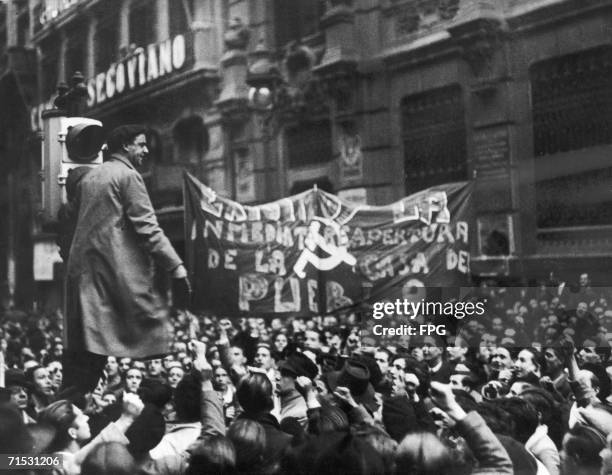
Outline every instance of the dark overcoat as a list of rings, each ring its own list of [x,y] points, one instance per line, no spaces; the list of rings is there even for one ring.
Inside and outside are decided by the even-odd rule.
[[[68,260],[66,287],[66,321],[64,331],[67,349],[78,351],[85,350],[98,354],[137,358],[167,353],[172,335],[167,304],[155,286],[155,264],[169,272],[183,263],[160,227],[141,175],[126,157],[116,154],[109,160],[87,174],[80,183],[78,191],[78,220]]]

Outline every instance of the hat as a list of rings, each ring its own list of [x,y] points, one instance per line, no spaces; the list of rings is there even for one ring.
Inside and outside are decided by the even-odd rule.
[[[339,371],[334,371],[327,374],[327,382],[332,392],[339,386],[347,387],[355,401],[362,404],[373,413],[378,409],[378,404],[375,398],[374,388],[370,382],[370,373],[368,367],[362,362],[351,358],[346,361],[344,367]]]
[[[289,356],[279,364],[279,370],[287,372],[296,376],[306,376],[313,379],[318,375],[318,368],[312,360],[302,353],[294,353]]]
[[[5,374],[5,387],[16,386],[20,386],[29,389],[30,385],[26,379],[25,375],[22,371],[13,369],[8,369]]]
[[[108,149],[110,153],[119,152],[123,146],[133,141],[138,135],[146,133],[146,127],[139,124],[128,124],[116,128],[109,133],[107,140]]]
[[[383,380],[383,375],[378,364],[372,355],[366,354],[364,353],[357,356],[354,358],[363,363],[368,368],[370,375],[370,381],[375,388],[379,384]]]

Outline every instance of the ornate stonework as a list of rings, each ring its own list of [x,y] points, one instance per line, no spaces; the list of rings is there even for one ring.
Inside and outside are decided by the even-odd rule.
[[[388,31],[392,31],[395,39],[399,40],[408,35],[414,34],[421,30],[427,31],[454,19],[459,9],[460,0],[385,0],[383,4],[383,16],[389,27]]]

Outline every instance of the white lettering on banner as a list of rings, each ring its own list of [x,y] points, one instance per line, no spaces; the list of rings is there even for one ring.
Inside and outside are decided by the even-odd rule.
[[[253,273],[239,275],[239,291],[238,306],[241,311],[250,311],[250,301],[255,301],[263,299],[267,293],[268,289],[268,282],[264,275]]]
[[[452,249],[447,249],[446,258],[446,266],[447,270],[452,270],[456,269],[463,274],[467,274],[469,271],[469,252],[463,250],[455,251]]]
[[[296,312],[300,310],[301,303],[300,286],[299,280],[294,277],[290,277],[287,281],[289,282],[290,300],[284,302],[282,299],[283,288],[285,287],[285,279],[279,277],[274,280],[274,312]]]
[[[159,44],[151,44],[144,48],[140,47],[135,50],[132,55],[123,61],[111,64],[106,71],[98,73],[95,77],[88,80],[87,85],[88,97],[87,102],[88,108],[98,105],[129,90],[139,87],[182,68],[186,61],[186,44],[184,35],[178,35]]]
[[[264,257],[264,251],[260,250],[255,251],[255,271],[270,274],[274,274],[279,276],[283,276],[287,273],[285,265],[285,254],[279,249],[274,249],[268,256]]]
[[[425,275],[429,273],[429,268],[427,259],[425,254],[420,251],[415,254],[406,254],[382,256],[376,253],[367,253],[360,256],[358,263],[359,268],[362,274],[370,281],[374,281],[388,277],[393,277],[397,275],[404,276],[423,274]]]
[[[420,228],[407,229],[394,227],[383,229],[369,229],[365,231],[360,227],[339,226],[338,224],[323,218],[317,218],[314,222],[325,221],[329,225],[320,227],[321,240],[331,247],[332,251],[337,247],[342,248],[348,245],[348,249],[358,249],[375,245],[382,245],[390,247],[401,245],[413,245],[419,242],[442,244],[468,244],[468,223],[463,221],[451,224],[434,224]],[[289,224],[278,222],[274,223],[258,221],[229,222],[218,219],[208,219],[199,224],[196,220],[192,221],[190,237],[193,242],[200,236],[206,239],[210,237],[230,242],[261,244],[277,244],[287,247],[296,247],[300,251],[304,250],[306,238],[310,231],[308,226],[296,224]],[[210,204],[209,211],[220,213],[222,209],[214,209]]]

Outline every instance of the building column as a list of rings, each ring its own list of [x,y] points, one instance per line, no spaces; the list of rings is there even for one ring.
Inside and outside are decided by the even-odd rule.
[[[59,52],[58,63],[58,84],[62,82],[66,82],[70,79],[66,75],[66,57],[68,42],[68,40],[65,29],[61,31]]]
[[[201,66],[216,69],[220,60],[220,49],[219,32],[223,30],[222,24],[223,20],[220,9],[214,0],[202,0],[193,3],[193,15],[191,28],[193,32],[194,58],[195,56],[196,67]]]
[[[97,29],[98,20],[95,17],[91,16],[88,20],[86,40],[86,52],[84,78],[90,78],[94,76],[95,72],[96,51],[95,44],[95,37]]]
[[[129,22],[130,6],[131,0],[122,0],[120,7],[119,16],[118,41],[119,51],[127,52],[130,43],[129,32]]]
[[[155,5],[155,43],[168,39],[170,35],[169,14],[169,0],[156,0]],[[183,8],[182,2],[173,2],[173,8]],[[198,0],[195,4],[201,3]]]

